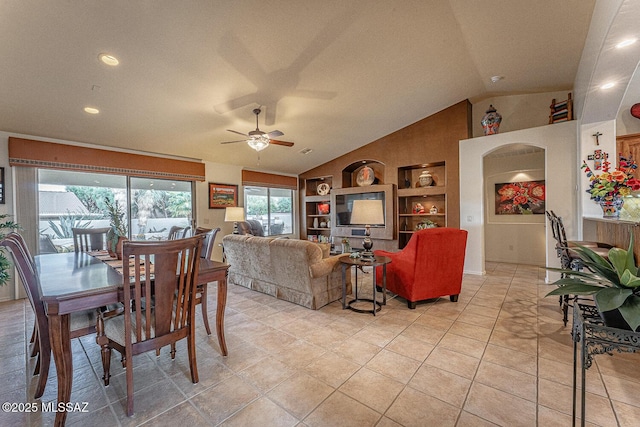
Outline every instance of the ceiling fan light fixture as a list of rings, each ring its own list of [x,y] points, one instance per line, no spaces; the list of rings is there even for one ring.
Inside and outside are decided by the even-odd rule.
[[[268,137],[264,135],[259,135],[261,136],[254,136],[250,139],[247,142],[249,146],[253,149],[258,152],[268,147],[270,141]]]

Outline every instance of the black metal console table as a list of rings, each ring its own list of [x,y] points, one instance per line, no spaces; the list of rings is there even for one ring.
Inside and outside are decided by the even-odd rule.
[[[593,356],[599,354],[613,354],[614,351],[620,353],[626,352],[631,353],[640,352],[640,332],[636,332],[604,326],[599,314],[595,306],[581,303],[576,301],[573,308],[573,321],[572,336],[574,344],[573,381],[573,404],[572,425],[576,426],[578,345],[580,342],[580,355],[582,376],[581,381],[581,426],[585,426],[586,407],[585,403],[586,371],[592,364]]]

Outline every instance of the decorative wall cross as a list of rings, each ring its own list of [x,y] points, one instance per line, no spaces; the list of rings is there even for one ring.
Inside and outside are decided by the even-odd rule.
[[[599,136],[600,136],[604,135],[598,131],[596,133],[591,136],[594,136],[596,140],[596,145],[599,146]]]
[[[599,149],[598,150],[594,150],[594,154],[592,155],[588,155],[586,159],[594,161],[594,170],[600,170],[602,167],[602,163],[608,156],[608,154]]]

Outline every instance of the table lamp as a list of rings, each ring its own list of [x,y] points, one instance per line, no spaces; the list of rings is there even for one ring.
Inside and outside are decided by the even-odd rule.
[[[234,224],[233,234],[239,234],[238,227],[238,221],[245,221],[244,214],[244,209],[241,207],[226,207],[225,210],[225,215],[224,222],[233,222]]]
[[[363,241],[363,245],[364,251],[361,255],[363,260],[371,260],[375,257],[371,251],[373,243],[370,237],[370,229],[371,225],[384,225],[384,208],[382,200],[354,200],[352,210],[350,222],[351,225],[365,225],[365,237]]]

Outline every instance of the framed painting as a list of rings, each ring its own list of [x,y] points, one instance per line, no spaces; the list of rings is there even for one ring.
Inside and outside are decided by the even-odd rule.
[[[495,183],[495,215],[514,215],[541,214],[545,213],[545,180],[540,180],[536,181],[529,181],[506,183]]]
[[[225,184],[209,183],[209,209],[218,209],[230,207],[238,207],[238,186],[236,185]]]

